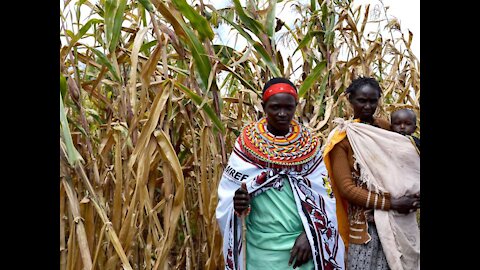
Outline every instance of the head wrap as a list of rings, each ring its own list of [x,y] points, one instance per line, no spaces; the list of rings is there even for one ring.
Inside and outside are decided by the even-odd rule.
[[[280,93],[286,93],[291,95],[296,99],[294,100],[298,101],[298,96],[297,92],[293,86],[287,83],[277,83],[272,85],[264,91],[263,96],[263,102],[267,102],[267,101],[272,95]]]

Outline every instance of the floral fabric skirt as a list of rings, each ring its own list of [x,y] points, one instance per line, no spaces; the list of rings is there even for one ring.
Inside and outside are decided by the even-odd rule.
[[[368,222],[368,232],[371,237],[371,239],[368,243],[364,244],[349,244],[348,250],[347,265],[346,269],[351,270],[388,270],[390,269],[387,262],[377,231],[375,224]]]

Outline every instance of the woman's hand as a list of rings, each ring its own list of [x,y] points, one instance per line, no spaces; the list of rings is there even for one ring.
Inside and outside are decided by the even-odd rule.
[[[397,198],[391,198],[391,205],[390,209],[396,210],[400,213],[407,214],[416,211],[419,207],[420,209],[420,194],[418,193],[416,194],[411,195],[407,195]]]
[[[243,182],[240,188],[235,191],[235,194],[233,198],[234,204],[234,210],[238,213],[242,213],[249,207],[250,201],[250,197],[246,188],[246,186],[245,182]]]
[[[310,245],[305,232],[302,232],[297,238],[293,247],[290,253],[291,255],[288,264],[291,265],[294,259],[295,259],[295,264],[294,262],[293,268],[294,268],[298,267],[307,262],[311,258],[312,254]]]

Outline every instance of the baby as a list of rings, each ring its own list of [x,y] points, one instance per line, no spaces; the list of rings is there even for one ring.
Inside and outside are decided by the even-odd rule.
[[[416,121],[416,115],[413,110],[404,108],[405,109],[401,109],[394,111],[391,115],[391,129],[395,132],[405,135],[411,139],[414,143],[416,147],[418,152],[420,153],[420,139],[412,135],[417,128]]]
[[[404,108],[406,109],[401,109],[394,111],[391,115],[391,129],[395,132],[399,133],[408,137],[416,147],[418,153],[420,156],[420,139],[412,135],[417,128],[416,123],[416,114],[412,110]],[[420,229],[420,209],[418,209],[416,214],[418,226]]]

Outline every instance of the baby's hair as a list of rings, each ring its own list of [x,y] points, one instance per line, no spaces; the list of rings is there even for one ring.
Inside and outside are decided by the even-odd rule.
[[[395,113],[397,113],[399,111],[405,111],[410,113],[413,117],[413,120],[415,124],[416,122],[416,118],[417,120],[416,114],[412,109],[403,107],[399,107],[399,108],[394,109],[391,114],[390,118],[392,119],[394,117]]]

